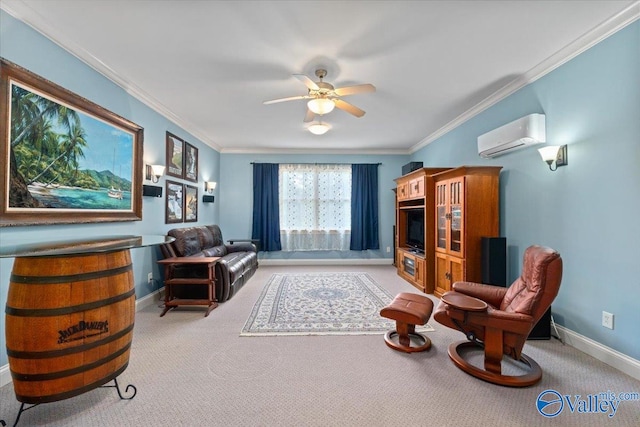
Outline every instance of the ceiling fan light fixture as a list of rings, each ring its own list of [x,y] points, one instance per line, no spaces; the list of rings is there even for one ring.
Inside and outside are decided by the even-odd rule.
[[[309,125],[307,129],[312,133],[316,135],[322,135],[326,133],[331,127],[329,124],[320,122],[315,122],[310,125]]]
[[[334,109],[335,105],[334,101],[330,99],[326,98],[316,98],[309,101],[307,105],[309,109],[316,114],[322,115],[329,113]]]

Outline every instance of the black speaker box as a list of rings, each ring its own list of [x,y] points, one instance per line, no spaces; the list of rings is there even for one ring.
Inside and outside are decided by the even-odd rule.
[[[545,339],[547,340],[551,338],[551,306],[545,313],[534,327],[527,339],[530,340],[541,340]]]
[[[481,237],[481,265],[482,283],[505,287],[507,286],[506,251],[506,237]]]
[[[502,237],[481,237],[481,263],[482,283],[505,287],[507,286],[506,263],[506,238]],[[551,308],[549,308],[534,327],[528,337],[527,340],[537,340],[550,339],[551,335]]]
[[[143,185],[143,196],[158,197],[162,197],[162,187],[159,186]]]
[[[423,167],[423,162],[411,162],[401,167],[403,168],[402,169],[402,175],[405,175],[415,170],[419,169]]]

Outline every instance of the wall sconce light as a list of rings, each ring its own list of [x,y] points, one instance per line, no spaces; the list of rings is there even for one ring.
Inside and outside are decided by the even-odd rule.
[[[563,145],[561,146],[546,146],[539,149],[538,150],[542,158],[549,166],[550,170],[555,171],[557,167],[564,166],[568,164],[567,153],[567,145]],[[556,167],[552,167],[553,164]]]
[[[149,180],[153,182],[153,183],[157,183],[159,181],[160,177],[164,175],[165,167],[166,166],[158,165],[148,165],[147,163],[146,168],[146,180]]]
[[[209,194],[207,194],[203,195],[203,203],[213,203],[216,197],[212,194],[218,183],[214,182],[205,182],[205,192]]]
[[[217,185],[217,182],[205,182],[205,191],[209,193],[209,194],[213,193],[213,189],[214,191]]]

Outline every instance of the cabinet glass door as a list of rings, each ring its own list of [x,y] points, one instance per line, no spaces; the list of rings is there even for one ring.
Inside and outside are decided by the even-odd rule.
[[[436,184],[436,222],[437,226],[436,245],[436,249],[446,250],[447,244],[447,203],[446,193],[447,187],[446,183]]]
[[[449,195],[448,193],[450,210],[449,217],[449,250],[454,253],[461,254],[463,253],[462,239],[463,235],[463,178],[451,180],[448,185]]]

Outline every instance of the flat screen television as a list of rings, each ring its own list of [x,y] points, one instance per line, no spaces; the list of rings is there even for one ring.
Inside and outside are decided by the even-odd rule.
[[[425,235],[424,230],[424,209],[412,209],[407,211],[407,215],[406,244],[411,248],[417,249],[424,252]]]

